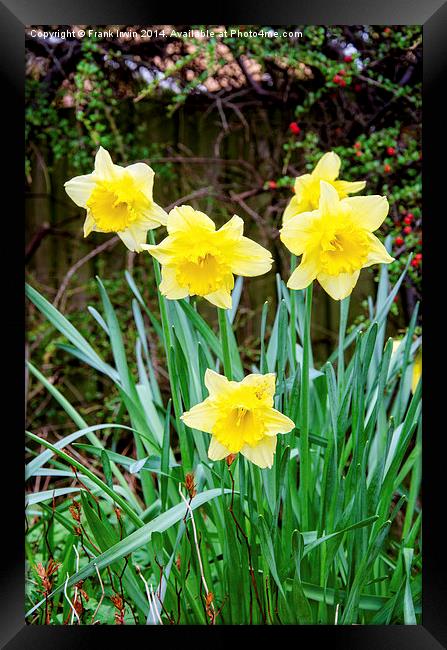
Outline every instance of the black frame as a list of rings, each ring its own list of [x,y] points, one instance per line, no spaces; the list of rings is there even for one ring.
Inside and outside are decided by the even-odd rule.
[[[10,178],[0,177],[3,236],[2,258],[6,252],[11,257],[3,265],[2,297],[4,306],[5,342],[12,359],[2,363],[9,392],[4,411],[11,419],[2,418],[3,452],[0,456],[0,471],[10,473],[8,485],[13,486],[6,496],[0,491],[0,526],[6,546],[0,557],[0,646],[12,650],[42,647],[87,648],[94,643],[108,643],[104,636],[112,632],[117,643],[138,641],[155,642],[168,635],[171,643],[203,643],[221,647],[238,640],[254,642],[259,632],[266,644],[288,634],[293,644],[315,643],[344,649],[433,650],[447,646],[447,581],[445,575],[445,545],[443,534],[444,496],[441,481],[445,464],[441,448],[445,438],[442,416],[429,406],[424,413],[425,428],[423,468],[424,510],[423,626],[328,626],[276,627],[220,626],[216,628],[188,626],[174,628],[135,626],[123,628],[113,626],[75,627],[26,626],[24,617],[23,490],[23,440],[17,416],[22,407],[23,382],[19,360],[23,353],[23,268],[17,252],[23,244],[17,213],[23,197],[23,136],[24,26],[34,24],[112,24],[118,22],[141,24],[193,24],[199,21],[212,24],[412,24],[423,25],[424,52],[423,195],[424,214],[431,216],[424,224],[424,293],[429,299],[425,307],[424,371],[444,357],[444,329],[439,310],[443,303],[442,282],[445,275],[439,263],[446,256],[441,247],[445,229],[445,175],[447,170],[442,139],[446,131],[442,76],[447,58],[447,3],[442,0],[358,0],[354,3],[347,0],[314,0],[303,7],[294,0],[281,0],[265,4],[255,0],[236,3],[229,1],[209,9],[206,17],[189,4],[169,13],[143,0],[135,0],[125,7],[119,0],[76,1],[56,0],[3,0],[0,4],[0,67],[3,77],[3,95],[2,162],[6,162]],[[440,374],[438,379],[425,386],[426,397],[435,405],[441,404],[444,392]],[[8,539],[3,522],[8,522]]]

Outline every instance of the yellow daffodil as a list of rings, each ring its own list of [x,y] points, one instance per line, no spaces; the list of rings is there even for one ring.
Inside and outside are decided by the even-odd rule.
[[[296,178],[294,188],[295,193],[288,205],[283,216],[283,224],[298,214],[314,210],[318,208],[320,195],[320,181],[323,180],[333,186],[337,192],[340,199],[345,198],[350,194],[361,191],[366,185],[365,181],[350,182],[342,180],[336,180],[339,174],[341,162],[339,156],[333,152],[328,152],[321,157],[312,173],[302,175]]]
[[[394,258],[390,256],[381,242],[372,232],[380,226],[388,213],[389,207],[386,197],[377,195],[345,198],[340,200],[337,190],[325,181],[320,181],[320,197],[318,210],[303,213],[287,221],[281,231],[281,240],[294,255],[302,255],[301,263],[293,272],[287,284],[290,289],[303,289],[316,279],[333,299],[340,300],[348,296],[352,291],[358,279],[361,269],[376,263],[391,263]]]
[[[272,407],[275,390],[275,374],[250,374],[240,382],[230,381],[225,377],[207,368],[205,375],[205,384],[210,396],[180,417],[189,427],[210,433],[212,436],[208,452],[209,459],[220,460],[228,456],[239,452],[252,462],[262,468],[272,467],[277,440],[277,434],[290,432],[294,427],[293,421]]]
[[[412,377],[412,381],[411,390],[413,394],[416,390],[418,384],[422,374],[422,347],[420,347],[417,353],[413,364]]]
[[[147,231],[166,224],[167,213],[153,201],[153,191],[154,171],[147,164],[137,163],[124,167],[113,164],[110,155],[104,148],[100,147],[95,158],[94,171],[90,174],[75,177],[65,183],[65,191],[77,205],[88,210],[84,226],[84,236],[87,237],[93,231],[106,232],[116,232],[126,246],[132,251],[141,252],[141,244],[145,244]]]
[[[162,294],[169,299],[179,299],[191,295],[201,295],[218,307],[229,309],[232,304],[231,294],[234,284],[233,274],[244,276],[255,276],[264,274],[271,268],[272,260],[270,253],[260,245],[243,236],[244,221],[236,215],[217,231],[213,220],[203,213],[185,205],[174,209],[169,213],[167,223],[168,236],[159,245],[147,245],[143,247],[162,264],[162,280],[159,287]]]

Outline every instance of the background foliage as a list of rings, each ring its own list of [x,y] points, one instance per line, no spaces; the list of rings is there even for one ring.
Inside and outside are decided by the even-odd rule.
[[[412,253],[412,261],[387,315],[386,334],[405,338],[400,354],[406,354],[402,377],[391,375],[381,417],[397,412],[408,438],[396,434],[376,444],[389,445],[405,465],[404,475],[397,465],[383,496],[380,490],[368,499],[383,498],[384,516],[390,487],[411,491],[411,509],[403,521],[398,508],[393,514],[395,545],[381,547],[366,592],[385,599],[356,615],[364,622],[413,620],[408,588],[417,602],[419,583],[408,583],[411,573],[419,575],[420,557],[412,566],[407,545],[414,550],[419,528],[417,457],[415,404],[404,425],[409,398],[408,364],[411,356],[406,342],[420,334],[420,314],[415,308],[420,297],[422,250],[420,169],[422,36],[419,26],[358,26],[298,27],[304,38],[264,39],[236,38],[75,38],[47,40],[26,36],[26,115],[27,257],[29,281],[61,311],[108,365],[115,363],[107,328],[97,326],[97,312],[104,312],[94,275],[99,275],[116,312],[131,377],[141,373],[134,347],[143,344],[131,307],[135,296],[122,271],[130,272],[141,295],[140,308],[156,386],[165,410],[170,391],[164,354],[154,316],[157,306],[153,270],[147,257],[126,252],[116,239],[98,235],[82,240],[83,214],[66,197],[62,183],[73,175],[90,172],[98,145],[106,147],[119,165],[145,159],[156,170],[155,199],[165,207],[186,202],[208,213],[220,224],[235,212],[245,219],[248,233],[273,252],[276,273],[287,278],[289,259],[277,236],[283,210],[290,199],[294,177],[311,169],[323,151],[335,150],[343,160],[342,177],[350,180],[367,179],[367,192],[386,194],[392,209],[381,234],[386,235],[397,261],[388,270],[394,285]],[[57,329],[29,302],[27,356],[76,409],[79,429],[87,421],[133,426],[117,382],[108,373],[92,373],[67,347],[66,333]],[[248,371],[262,362],[261,338],[277,340],[279,311],[285,296],[273,273],[244,284],[234,322],[241,367]],[[51,443],[62,439],[74,427],[60,401],[32,373],[27,376],[28,429]],[[338,307],[315,286],[312,338],[316,367],[324,366],[339,337]],[[64,571],[74,572],[73,556],[48,510],[48,520],[30,520],[30,557],[46,559],[65,547]],[[362,271],[362,280],[352,295],[348,328],[354,338],[359,325],[371,327],[378,312],[367,298],[377,290],[377,268]],[[111,452],[139,458],[137,437],[111,427],[97,434]],[[87,464],[96,475],[107,476],[107,459],[85,456],[93,450],[69,445],[71,456]],[[347,548],[356,549],[359,564],[366,547],[366,530],[349,537]],[[31,491],[44,492],[53,485],[54,475],[36,473]],[[373,515],[370,502],[354,508],[347,526]],[[136,492],[152,489],[147,478],[141,482],[136,470],[128,479]],[[398,570],[389,584],[378,571],[381,562]],[[261,524],[257,521],[273,582],[275,574]],[[320,584],[312,567],[304,565],[306,585]],[[107,516],[120,536],[125,536],[112,506]],[[328,615],[319,595],[306,586],[320,602],[312,620]],[[212,325],[215,312],[200,304],[199,311]],[[124,611],[115,602],[104,620]],[[313,397],[322,404],[330,383]],[[71,502],[61,496],[58,508],[64,513]],[[84,494],[82,506],[87,513],[94,505]],[[364,364],[368,350],[363,343],[358,363]],[[274,526],[276,513],[268,513],[268,526]],[[264,298],[269,297],[270,309],[263,313]],[[322,432],[326,424],[317,417],[316,425]],[[61,478],[57,485],[71,485],[69,478]],[[152,26],[167,33],[171,26]],[[140,27],[119,25],[128,32]],[[348,347],[347,360],[357,355]],[[349,455],[349,445],[337,451]],[[90,533],[97,525],[90,516]],[[164,409],[160,423],[169,420]],[[310,614],[304,604],[303,621]],[[38,596],[31,590],[30,605]],[[287,555],[277,560],[286,566]],[[64,603],[63,618],[70,613]],[[133,615],[126,609],[126,623]],[[294,543],[313,543],[309,538]],[[334,566],[344,566],[340,557]]]
[[[167,36],[173,26],[152,26],[154,37],[44,39],[26,35],[26,174],[28,190],[27,260],[30,280],[52,297],[65,313],[73,313],[76,325],[89,332],[91,320],[83,307],[96,304],[91,278],[99,272],[118,304],[127,305],[130,298],[122,276],[123,265],[141,275],[144,298],[154,304],[147,261],[125,252],[116,239],[98,250],[105,240],[101,234],[82,240],[82,214],[65,195],[62,182],[78,173],[89,173],[98,144],[108,148],[118,163],[147,160],[156,171],[155,198],[165,207],[183,199],[210,214],[219,223],[235,212],[244,218],[249,234],[273,251],[275,270],[284,277],[289,260],[278,238],[278,228],[295,176],[312,168],[322,151],[333,149],[342,157],[344,178],[367,178],[367,192],[387,194],[392,208],[381,232],[391,234],[396,262],[390,270],[393,282],[399,276],[410,252],[414,254],[405,282],[392,310],[389,333],[399,336],[419,299],[422,263],[421,198],[421,82],[422,32],[418,26],[286,27],[291,31],[302,31],[304,38],[180,38]],[[248,364],[256,357],[256,340],[264,294],[275,295],[274,275],[254,281],[243,295],[237,324],[243,357]],[[323,359],[336,339],[338,312],[327,296],[316,287],[313,335],[316,357]],[[27,316],[31,350],[38,353],[56,382],[59,370],[53,363],[52,333],[32,309]],[[377,270],[364,270],[350,306],[355,324],[368,320],[367,297]],[[80,392],[89,394],[100,388],[85,377]],[[39,392],[30,405],[34,414],[44,407]],[[107,26],[128,33],[142,28],[130,25]],[[71,396],[88,409],[79,392]],[[66,25],[56,29],[80,30],[80,26]],[[78,372],[71,384],[81,382]],[[191,26],[176,26],[177,33]]]

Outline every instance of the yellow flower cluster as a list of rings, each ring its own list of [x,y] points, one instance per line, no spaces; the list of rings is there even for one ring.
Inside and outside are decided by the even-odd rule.
[[[386,197],[377,195],[348,197],[349,193],[359,192],[366,183],[337,180],[340,168],[340,158],[331,151],[322,157],[311,174],[306,174],[296,179],[294,196],[285,210],[280,236],[282,241],[291,252],[302,257],[300,264],[292,274],[286,286],[296,290],[306,288],[315,278],[333,299],[340,300],[350,295],[358,279],[361,269],[376,263],[391,263],[393,259],[373,232],[378,229],[388,214],[389,206]]]
[[[174,300],[196,295],[204,297],[219,308],[230,309],[232,305],[231,293],[234,286],[234,275],[257,277],[269,271],[273,262],[270,251],[243,235],[244,221],[235,214],[220,230],[207,215],[187,205],[176,207],[167,213],[153,201],[154,172],[147,164],[138,163],[123,167],[114,164],[108,152],[101,147],[96,154],[94,172],[76,177],[65,183],[65,189],[74,202],[87,211],[84,227],[84,237],[95,231],[116,233],[131,251],[148,251],[162,266],[162,278],[158,289],[167,299]],[[322,156],[312,173],[299,176],[295,183],[295,193],[284,213],[280,239],[292,253],[302,257],[299,266],[293,271],[287,286],[293,290],[303,289],[316,279],[333,299],[340,300],[352,293],[361,269],[376,263],[390,263],[393,259],[373,233],[386,218],[389,208],[386,197],[376,195],[349,197],[351,193],[362,191],[367,183],[338,180],[341,159],[332,151]],[[291,420],[273,408],[276,375],[248,375],[240,382],[231,381],[208,368],[204,380],[210,396],[181,416],[187,426],[210,433],[212,437],[208,453],[213,461],[239,452],[261,468],[272,467],[278,434],[290,432],[295,425]],[[168,235],[157,245],[147,245],[147,231],[165,225]]]

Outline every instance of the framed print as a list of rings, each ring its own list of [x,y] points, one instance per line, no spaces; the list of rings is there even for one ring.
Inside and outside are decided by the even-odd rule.
[[[5,427],[3,528],[10,548],[2,570],[2,643],[11,649],[47,644],[86,648],[108,635],[119,642],[173,636],[173,642],[228,644],[235,639],[300,635],[342,648],[443,648],[446,644],[442,455],[442,379],[429,378],[429,408],[422,409],[422,312],[429,336],[424,348],[424,368],[436,344],[438,365],[442,363],[442,293],[443,270],[434,271],[432,245],[442,244],[442,213],[443,169],[441,98],[447,7],[434,3],[417,9],[398,2],[376,7],[316,7],[239,8],[201,24],[141,7],[57,5],[10,3],[2,3],[4,75],[14,107],[6,128],[5,159],[19,190],[5,181],[5,248],[12,256],[3,271],[21,282],[6,282],[5,306],[8,383],[18,395],[23,384],[18,359],[25,341],[25,455],[15,416]],[[25,212],[25,274],[13,273],[19,245],[18,204]],[[23,521],[22,461],[25,465],[25,531]],[[25,307],[25,328],[15,315]],[[17,415],[12,400],[3,409]]]

